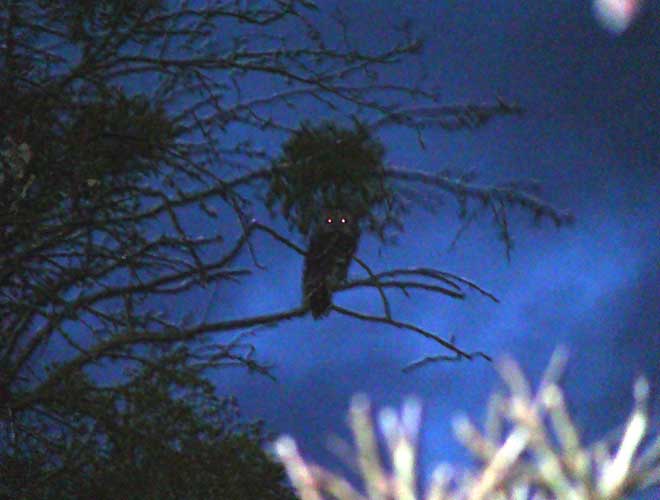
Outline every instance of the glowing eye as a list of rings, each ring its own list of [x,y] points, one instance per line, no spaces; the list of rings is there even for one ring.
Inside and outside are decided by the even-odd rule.
[[[345,218],[341,218],[341,222],[344,223],[348,222],[347,221],[347,219]]]
[[[332,218],[328,218],[327,221],[328,224],[332,224],[333,221]]]

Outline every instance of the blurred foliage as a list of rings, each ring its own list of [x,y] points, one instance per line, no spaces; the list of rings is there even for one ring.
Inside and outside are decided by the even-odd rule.
[[[281,156],[274,162],[274,168],[266,203],[273,215],[275,206],[279,204],[282,216],[304,236],[309,235],[321,209],[335,209],[347,211],[359,222],[364,221],[362,229],[374,233],[384,240],[386,227],[393,226],[401,230],[400,216],[403,208],[396,198],[393,190],[386,182],[383,171],[384,147],[381,142],[374,138],[362,123],[355,119],[353,129],[342,128],[333,123],[325,121],[315,127],[306,122],[283,144]],[[383,207],[384,214],[377,213]]]
[[[269,440],[261,422],[241,423],[236,401],[232,398],[218,398],[211,383],[194,367],[189,349],[183,346],[159,357],[149,357],[142,368],[130,370],[124,384],[113,387],[99,387],[80,372],[61,382],[44,406],[40,424],[40,433],[28,432],[26,424],[17,418],[15,443],[0,454],[0,498],[53,500],[58,499],[233,499],[295,500],[296,496],[283,483],[285,476],[284,469],[262,450],[262,446]]]
[[[362,494],[347,480],[319,466],[306,462],[299,453],[293,440],[286,435],[277,440],[275,450],[302,500],[536,500],[619,500],[647,488],[654,488],[654,499],[660,494],[660,434],[649,443],[648,384],[642,377],[636,382],[634,390],[634,407],[619,440],[615,445],[604,439],[591,446],[580,443],[579,431],[568,413],[564,397],[557,384],[565,363],[566,355],[560,350],[554,354],[535,396],[517,365],[509,359],[499,364],[499,371],[509,390],[507,398],[496,393],[491,399],[485,433],[481,432],[464,417],[455,420],[455,433],[479,464],[479,468],[463,470],[444,464],[436,468],[423,495],[418,493],[416,458],[421,406],[417,400],[407,400],[400,415],[392,409],[384,409],[379,416],[379,426],[389,453],[387,463],[392,466],[389,472],[382,463],[368,399],[364,396],[356,396],[351,405],[349,419],[355,443],[355,460],[349,456],[349,462],[355,464],[366,491]]]
[[[137,203],[138,197],[125,195],[135,191],[136,184],[141,178],[158,173],[157,165],[179,133],[162,108],[156,107],[143,95],[126,96],[119,87],[102,87],[99,96],[87,99],[82,91],[75,104],[73,99],[62,100],[45,92],[18,92],[2,113],[3,123],[1,127],[4,137],[16,143],[27,143],[32,153],[32,160],[26,170],[27,177],[33,180],[21,200],[12,199],[11,193],[14,188],[10,178],[1,187],[0,203],[3,208],[13,206],[12,219],[3,221],[5,226],[21,221],[25,224],[54,217],[68,221],[73,216],[84,214],[90,217],[113,213]]]
[[[124,25],[141,17],[152,11],[161,11],[165,2],[158,0],[70,0],[65,1],[59,0],[49,0],[50,7],[66,14],[65,22],[69,28],[69,34],[72,41],[87,41],[93,38],[92,33],[103,32],[119,25]]]
[[[0,187],[7,195],[7,209],[11,214],[17,210],[17,203],[26,197],[28,189],[34,180],[34,175],[26,178],[26,172],[27,166],[32,158],[32,153],[30,148],[26,143],[16,144],[10,137],[6,137],[2,149],[0,149]]]

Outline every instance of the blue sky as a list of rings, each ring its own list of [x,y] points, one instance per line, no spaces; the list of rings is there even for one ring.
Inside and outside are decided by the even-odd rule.
[[[499,95],[518,101],[528,110],[525,116],[497,119],[481,130],[449,133],[432,129],[426,136],[427,151],[421,151],[413,133],[392,128],[380,131],[390,163],[415,169],[460,171],[474,169],[483,183],[532,178],[540,180],[545,199],[576,214],[576,225],[558,231],[548,221],[535,228],[528,213],[516,212],[512,219],[516,246],[509,264],[489,218],[481,218],[452,251],[447,251],[458,226],[454,199],[444,196],[445,207],[435,215],[417,209],[405,219],[406,231],[397,247],[387,247],[379,257],[377,242],[363,239],[358,254],[377,270],[395,267],[431,266],[467,277],[497,295],[500,305],[472,293],[464,302],[418,292],[412,299],[392,295],[394,315],[449,338],[454,333],[461,348],[484,351],[497,358],[508,353],[520,362],[525,372],[536,382],[556,345],[566,345],[570,356],[564,384],[577,421],[588,443],[623,422],[631,408],[633,379],[643,372],[657,389],[660,379],[660,92],[660,3],[651,1],[630,29],[617,38],[596,23],[588,2],[381,2],[351,1],[348,11],[352,19],[369,19],[355,35],[363,47],[377,47],[388,39],[378,28],[409,14],[428,38],[423,60],[445,103],[482,102]],[[260,360],[275,364],[276,382],[237,370],[221,372],[217,378],[219,391],[237,394],[245,416],[264,418],[273,432],[292,434],[304,455],[336,469],[340,463],[326,448],[327,439],[332,433],[348,438],[345,417],[350,397],[357,392],[367,393],[376,406],[400,405],[406,395],[420,396],[426,409],[421,440],[424,472],[439,461],[464,461],[468,458],[451,435],[451,417],[463,411],[481,423],[489,393],[501,386],[493,365],[483,361],[434,364],[405,375],[400,368],[421,356],[438,352],[433,344],[410,332],[361,323],[334,313],[324,321],[299,320],[258,332],[253,339]],[[299,302],[302,259],[264,236],[258,240],[258,256],[268,270],[254,275],[240,286],[221,286],[211,318],[224,318],[284,310]],[[363,291],[338,294],[336,303],[375,313],[379,304],[376,292]],[[406,71],[398,68],[390,77],[406,79]],[[653,397],[656,414],[660,407],[657,390]]]

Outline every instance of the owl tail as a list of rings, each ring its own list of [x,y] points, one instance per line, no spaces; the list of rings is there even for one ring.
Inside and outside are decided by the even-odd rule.
[[[326,286],[317,286],[310,293],[308,299],[313,318],[316,319],[328,315],[331,304],[331,294]]]

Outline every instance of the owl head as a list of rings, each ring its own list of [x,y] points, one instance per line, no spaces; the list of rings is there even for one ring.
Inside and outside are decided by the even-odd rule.
[[[321,211],[319,220],[317,223],[317,230],[321,232],[336,232],[356,234],[359,230],[357,220],[350,214],[347,211],[339,209],[326,209]]]

